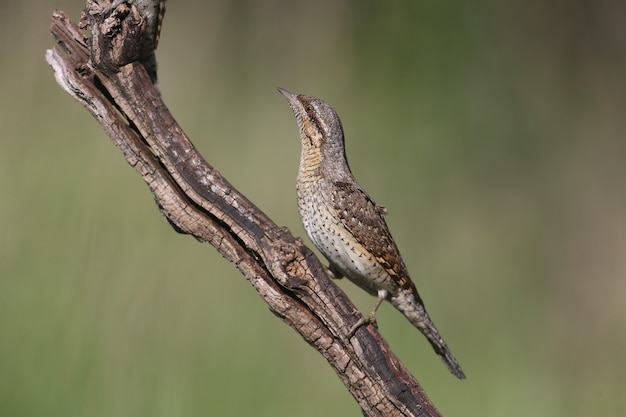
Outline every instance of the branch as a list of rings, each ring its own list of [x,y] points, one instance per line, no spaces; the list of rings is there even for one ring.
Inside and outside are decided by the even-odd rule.
[[[91,39],[86,39],[78,27],[61,11],[53,12],[51,30],[57,46],[46,52],[46,59],[53,70],[58,84],[93,115],[130,164],[142,177],[150,189],[161,212],[178,232],[191,235],[202,242],[209,242],[244,275],[267,303],[271,311],[295,330],[328,361],[367,416],[440,416],[419,384],[393,353],[375,327],[362,326],[351,339],[346,336],[360,314],[343,292],[329,279],[323,266],[311,251],[285,229],[279,227],[205,161],[171,115],[145,69],[131,51],[140,51],[145,27],[136,9],[123,2],[112,9],[99,5],[106,2],[89,0],[85,12],[91,31]],[[119,57],[126,57],[128,62],[121,62]]]

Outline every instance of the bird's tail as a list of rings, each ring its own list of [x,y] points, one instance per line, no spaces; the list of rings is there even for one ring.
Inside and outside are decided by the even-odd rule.
[[[416,300],[415,294],[407,291],[402,293],[395,297],[391,297],[390,301],[396,308],[402,312],[413,325],[419,329],[422,334],[426,337],[436,353],[446,365],[452,374],[461,379],[465,379],[465,375],[459,364],[441,336],[429,316],[420,300]]]

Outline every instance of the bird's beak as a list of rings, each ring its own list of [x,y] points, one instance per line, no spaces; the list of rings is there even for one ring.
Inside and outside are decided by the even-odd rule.
[[[277,86],[278,91],[286,98],[291,109],[294,114],[299,128],[302,134],[304,128],[303,119],[303,111],[304,113],[303,105],[298,99],[298,95],[290,92]]]
[[[297,99],[297,95],[277,86],[277,89],[287,100],[291,108],[295,111],[299,106],[299,102]]]

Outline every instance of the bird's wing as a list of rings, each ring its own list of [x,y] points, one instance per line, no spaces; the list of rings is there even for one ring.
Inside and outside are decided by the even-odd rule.
[[[333,189],[332,197],[337,207],[342,207],[338,214],[346,228],[366,250],[370,252],[396,282],[404,289],[412,291],[419,297],[398,249],[382,216],[387,213],[387,209],[375,203],[370,196],[355,183],[347,182],[335,182]]]

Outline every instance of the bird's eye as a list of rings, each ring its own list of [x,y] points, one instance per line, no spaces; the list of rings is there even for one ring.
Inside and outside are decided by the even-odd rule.
[[[309,104],[305,106],[305,111],[309,114],[313,113],[314,109],[312,105],[310,104]]]

